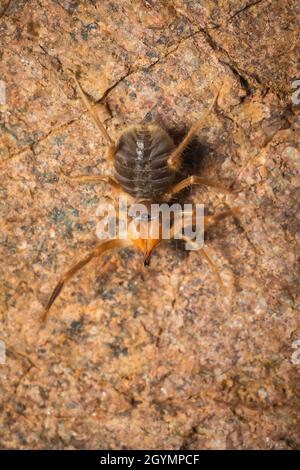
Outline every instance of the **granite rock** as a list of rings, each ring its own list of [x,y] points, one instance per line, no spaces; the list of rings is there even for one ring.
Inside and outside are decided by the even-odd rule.
[[[0,188],[1,194],[0,339],[6,347],[6,362],[0,365],[0,448],[37,449],[299,449],[299,363],[297,346],[300,339],[298,259],[299,239],[299,102],[294,83],[299,77],[298,1],[287,0],[233,1],[135,0],[108,1],[46,0],[0,1],[0,79],[6,84],[6,103],[0,104]],[[47,322],[41,325],[40,314],[60,274],[96,244],[96,207],[112,195],[107,185],[77,185],[64,175],[107,174],[111,168],[105,153],[105,143],[77,96],[70,71],[75,71],[108,130],[115,138],[125,126],[140,122],[158,122],[178,141],[208,106],[216,90],[222,88],[217,104],[187,153],[195,172],[218,179],[239,192],[236,197],[204,188],[192,188],[189,201],[204,203],[209,213],[216,213],[230,207],[241,207],[239,220],[227,219],[207,233],[206,250],[218,267],[227,291],[225,296],[208,264],[199,253],[183,251],[179,245],[165,243],[154,252],[151,267],[144,269],[141,255],[131,249],[110,253],[92,263],[71,280],[51,309]]]

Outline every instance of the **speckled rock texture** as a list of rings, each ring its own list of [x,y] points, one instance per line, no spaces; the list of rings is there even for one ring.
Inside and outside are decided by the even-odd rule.
[[[1,275],[0,340],[6,344],[6,363],[0,365],[0,448],[38,449],[299,449],[299,393],[300,361],[295,342],[300,339],[297,246],[299,239],[299,97],[292,84],[299,78],[299,2],[295,0],[165,0],[85,0],[1,0],[0,5],[0,79],[6,83],[6,103],[0,106]],[[108,174],[111,167],[105,156],[105,142],[78,97],[70,71],[77,71],[82,85],[113,138],[128,125],[141,122],[158,122],[178,141],[207,108],[216,90],[223,86],[217,104],[186,155],[196,174],[213,177],[240,191],[236,197],[205,188],[193,188],[187,199],[204,203],[209,214],[231,207],[243,208],[239,220],[228,218],[207,233],[206,250],[218,267],[228,293],[222,291],[211,268],[199,253],[185,251],[178,245],[165,243],[154,253],[150,268],[143,268],[142,256],[131,248],[110,253],[94,261],[71,280],[53,306],[46,324],[40,323],[40,315],[61,273],[96,245],[96,207],[112,193],[106,184],[79,185],[64,175]]]

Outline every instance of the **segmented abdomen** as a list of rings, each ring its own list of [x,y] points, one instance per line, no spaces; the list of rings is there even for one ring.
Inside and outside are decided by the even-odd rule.
[[[121,134],[116,146],[115,163],[115,178],[125,191],[131,195],[140,198],[152,199],[168,190],[174,179],[174,173],[171,172],[167,164],[167,160],[174,148],[174,143],[167,133],[160,127],[152,125],[150,126],[142,125],[130,128]]]

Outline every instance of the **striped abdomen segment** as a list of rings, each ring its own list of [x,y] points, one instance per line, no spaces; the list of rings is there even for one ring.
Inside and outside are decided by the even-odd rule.
[[[171,172],[167,164],[167,160],[174,148],[174,144],[172,140],[162,128],[152,125],[150,126],[143,125],[130,128],[121,134],[116,146],[115,163],[115,178],[126,192],[138,198],[152,198],[168,190],[174,179],[174,173]]]

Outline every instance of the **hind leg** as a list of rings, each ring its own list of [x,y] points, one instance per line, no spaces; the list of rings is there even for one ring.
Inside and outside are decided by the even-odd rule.
[[[97,114],[93,108],[90,102],[82,88],[75,74],[73,73],[72,73],[74,81],[75,81],[79,95],[81,99],[85,105],[90,115],[107,142],[109,146],[114,146],[115,144],[114,140],[111,138],[103,124],[100,120]]]
[[[72,75],[76,85],[79,95],[81,99],[88,111],[94,122],[104,137],[108,145],[107,156],[109,160],[113,161],[115,154],[115,142],[110,136],[108,132],[101,121],[98,116],[82,88],[75,74],[72,71]]]
[[[191,128],[180,144],[177,146],[168,159],[168,165],[171,170],[176,172],[180,169],[181,163],[181,155],[193,138],[198,130],[202,127],[211,111],[212,111],[214,105],[219,95],[219,90],[215,95],[210,105],[201,117]]]

